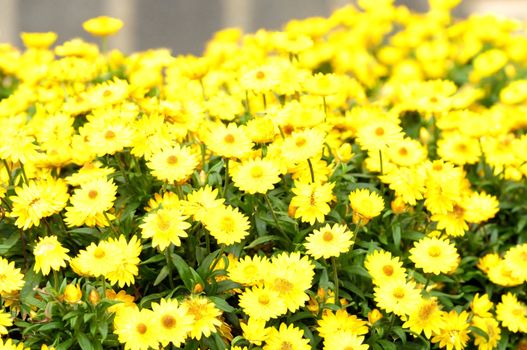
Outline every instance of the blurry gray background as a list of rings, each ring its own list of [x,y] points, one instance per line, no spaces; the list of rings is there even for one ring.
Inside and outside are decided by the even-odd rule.
[[[172,49],[174,54],[201,53],[206,42],[215,31],[227,27],[240,27],[246,32],[253,32],[260,28],[278,29],[290,19],[314,16],[327,16],[335,9],[353,2],[352,0],[0,0],[0,42],[10,42],[20,46],[19,31],[56,31],[59,35],[58,43],[76,37],[82,37],[94,41],[82,30],[82,21],[102,14],[117,17],[125,21],[125,26],[120,33],[110,39],[110,47],[120,49],[127,53],[138,50],[163,47]],[[464,0],[455,13],[462,16],[474,12],[490,12],[503,14],[522,19],[527,18],[527,0]],[[427,0],[402,0],[397,3],[406,4],[419,11],[427,10]]]

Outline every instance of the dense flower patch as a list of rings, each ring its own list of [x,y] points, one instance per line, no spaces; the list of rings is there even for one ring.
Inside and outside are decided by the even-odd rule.
[[[75,39],[54,46],[55,33],[22,33],[24,52],[8,44],[0,44],[0,297],[0,349],[91,349],[118,348],[251,349],[279,350],[294,349],[524,349],[527,330],[527,181],[527,37],[522,23],[488,14],[455,21],[448,12],[459,1],[431,0],[431,10],[421,15],[385,1],[362,0],[358,8],[344,7],[329,17],[290,21],[281,32],[260,31],[249,35],[232,28],[216,33],[201,57],[172,55],[165,49],[125,54],[105,50],[105,38],[122,28],[119,19],[99,18],[84,22],[85,30],[102,38],[102,46]]]

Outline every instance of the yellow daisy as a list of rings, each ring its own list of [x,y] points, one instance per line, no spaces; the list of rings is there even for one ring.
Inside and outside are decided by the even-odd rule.
[[[230,206],[223,206],[223,205],[211,209],[208,214],[208,215],[204,220],[204,225],[210,233],[217,241],[220,244],[230,245],[239,242],[246,237],[249,233],[250,226],[248,218],[237,209]]]
[[[166,181],[170,183],[181,183],[186,181],[192,174],[198,165],[198,157],[193,153],[189,147],[177,145],[173,147],[164,149],[158,152],[154,152],[152,156],[147,163],[147,166],[151,169],[152,175],[162,181]]]
[[[357,189],[349,194],[350,205],[353,211],[353,220],[356,224],[360,221],[363,225],[373,218],[380,215],[380,214],[384,208],[384,201],[382,197],[376,193],[371,191],[367,189]]]
[[[66,262],[70,259],[67,253],[69,250],[63,247],[56,236],[48,236],[40,239],[33,251],[35,258],[34,272],[41,271],[44,276],[48,275],[51,270],[59,271],[61,267],[66,267]]]
[[[423,272],[428,273],[432,273],[437,275],[443,273],[448,274],[454,272],[459,264],[460,258],[454,245],[447,239],[442,239],[435,237],[425,237],[415,243],[413,248],[410,251],[410,260],[414,262],[416,267],[423,269]]]
[[[306,237],[306,241],[305,246],[307,250],[307,253],[317,259],[322,257],[326,259],[332,257],[337,257],[341,254],[347,252],[353,243],[353,235],[347,228],[347,226],[338,224],[332,225],[328,224],[319,230],[315,230],[310,235]]]

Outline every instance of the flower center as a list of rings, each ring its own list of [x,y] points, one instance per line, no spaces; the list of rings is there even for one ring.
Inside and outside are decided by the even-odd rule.
[[[466,144],[460,144],[456,145],[456,150],[461,153],[463,153],[467,152],[468,148]]]
[[[94,199],[98,196],[98,192],[95,190],[90,190],[88,194],[88,196],[90,199]]]
[[[333,234],[329,231],[325,231],[327,232],[324,232],[323,237],[322,237],[324,241],[329,242],[333,240],[334,238]]]
[[[379,137],[384,135],[385,133],[384,129],[381,127],[377,127],[375,130],[375,135],[379,136]]]
[[[105,252],[102,248],[98,247],[97,247],[94,252],[94,257],[98,259],[100,259],[104,257],[105,256]]]
[[[170,222],[167,220],[165,220],[161,218],[158,221],[158,225],[159,230],[164,231],[168,230],[170,227]]]
[[[435,258],[440,256],[441,254],[441,250],[440,248],[436,246],[433,246],[428,249],[428,255]]]
[[[263,176],[263,172],[262,168],[258,166],[259,167],[253,167],[250,172],[251,177],[257,179],[262,177]]]
[[[139,323],[138,325],[137,323],[136,329],[138,333],[142,335],[146,333],[147,331],[147,326],[143,323]]]
[[[224,141],[227,143],[231,144],[235,142],[235,138],[232,134],[228,134],[224,136]]]
[[[262,71],[257,71],[256,76],[257,79],[260,80],[264,79],[265,77],[265,73]]]
[[[258,297],[258,302],[263,305],[265,305],[269,304],[270,300],[268,296],[266,295],[262,295]]]
[[[103,96],[106,97],[108,97],[112,95],[112,91],[110,90],[106,90],[103,92]]]
[[[403,148],[400,148],[398,152],[400,154],[398,155],[404,156],[408,155],[408,151],[405,147],[401,147]]]
[[[280,292],[281,293],[286,293],[293,289],[293,284],[290,282],[282,278],[276,278],[274,281],[274,289]]]
[[[284,341],[284,343],[283,341],[280,347],[280,350],[291,350],[293,349],[293,345],[289,342],[288,341]]]
[[[245,272],[243,273],[249,276],[255,275],[257,272],[257,268],[253,265],[249,265],[245,267],[244,267],[243,271]]]
[[[104,137],[106,140],[110,140],[116,137],[116,134],[111,130],[107,130],[104,136]]]
[[[167,160],[166,160],[169,165],[174,165],[178,163],[178,158],[174,155],[169,155],[171,156],[167,157]]]
[[[511,313],[515,316],[521,316],[523,314],[523,310],[519,308],[514,308],[516,309],[513,309]]]
[[[235,222],[233,218],[229,217],[224,217],[221,222],[221,229],[226,232],[231,232],[233,231],[235,226]]]
[[[432,303],[422,306],[419,310],[419,312],[418,314],[420,319],[425,320],[427,320],[430,316],[435,308],[435,305]]]
[[[164,315],[161,320],[163,327],[170,329],[170,328],[174,328],[176,324],[176,322],[175,318],[170,315]]]
[[[394,272],[394,270],[392,266],[390,265],[384,265],[382,269],[383,273],[387,276],[392,276]]]
[[[399,299],[403,299],[405,296],[405,292],[403,288],[398,287],[396,288],[395,288],[392,294],[394,298]]]
[[[306,140],[305,138],[301,137],[295,140],[297,141],[295,143],[297,147],[301,147],[305,145],[307,141]]]

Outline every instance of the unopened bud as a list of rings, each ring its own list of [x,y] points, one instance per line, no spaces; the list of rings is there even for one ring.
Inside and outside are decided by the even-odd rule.
[[[383,317],[382,313],[377,309],[372,309],[368,314],[368,321],[370,325],[373,325]]]
[[[193,291],[194,294],[199,294],[199,293],[203,292],[204,289],[202,284],[198,283],[197,282],[194,286]]]
[[[95,305],[99,302],[101,298],[100,299],[100,294],[94,289],[92,289],[89,294],[89,298],[88,298],[90,302],[94,305]]]
[[[79,285],[68,284],[65,289],[63,297],[66,302],[71,303],[78,303],[80,300],[82,296],[82,292]]]

